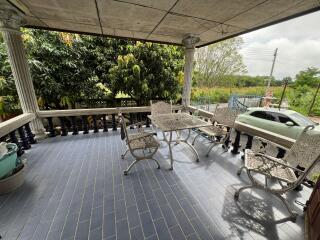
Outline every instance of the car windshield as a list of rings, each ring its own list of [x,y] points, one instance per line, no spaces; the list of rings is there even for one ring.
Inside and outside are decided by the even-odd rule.
[[[315,125],[315,122],[314,122],[302,115],[298,113],[294,113],[292,114],[291,115],[291,116],[297,119],[304,127],[310,125]]]

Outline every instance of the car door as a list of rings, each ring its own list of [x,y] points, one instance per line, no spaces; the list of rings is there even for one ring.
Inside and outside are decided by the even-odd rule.
[[[274,116],[268,112],[264,110],[259,110],[252,112],[250,115],[250,122],[248,122],[248,124],[260,128],[273,132],[275,132],[273,125],[274,124],[276,120]]]
[[[274,112],[272,113],[276,119],[277,130],[280,135],[286,136],[290,138],[296,139],[298,137],[302,130],[302,127],[300,126],[293,120],[288,116],[284,114],[280,113],[274,113]],[[289,126],[285,124],[289,121],[291,122],[295,125],[291,126]]]

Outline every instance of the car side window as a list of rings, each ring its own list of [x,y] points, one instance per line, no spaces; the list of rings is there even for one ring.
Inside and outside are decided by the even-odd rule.
[[[250,115],[255,117],[265,119],[265,112],[259,111],[254,111],[256,112],[252,112]]]
[[[263,111],[254,111],[256,112],[252,112],[251,115],[255,117],[263,119],[272,121],[276,121],[276,119],[271,113]]]
[[[294,123],[294,125],[297,125],[294,121],[287,116],[283,114],[281,114],[275,113],[276,117],[277,117],[279,122],[281,123],[285,123],[284,124],[289,121]]]

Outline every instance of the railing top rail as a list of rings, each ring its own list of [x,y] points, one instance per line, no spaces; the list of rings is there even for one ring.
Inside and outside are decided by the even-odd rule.
[[[125,113],[133,113],[146,112],[150,112],[150,106],[142,106],[140,107],[128,107],[108,108],[100,108],[82,109],[78,109],[58,110],[43,110],[38,112],[38,116],[43,118],[48,117],[61,117],[74,116],[93,115],[114,114],[116,114],[120,112]],[[180,105],[174,105],[172,110],[178,110],[182,108],[182,106]]]
[[[2,137],[6,135],[29,122],[35,119],[35,114],[33,113],[25,113],[18,116],[8,120],[0,123],[0,137]]]
[[[256,136],[261,137],[282,146],[286,148],[291,148],[291,147],[295,141],[295,139],[289,138],[269,131],[259,128],[246,124],[236,121],[235,124],[235,129],[241,132],[248,134],[252,136]],[[210,118],[213,117],[213,113],[203,110],[199,110],[199,115]],[[197,108],[188,105],[187,109],[192,112],[196,110]]]
[[[282,146],[286,148],[291,148],[291,146],[295,143],[295,139],[289,138],[263,129],[259,128],[240,122],[236,121],[235,124],[235,129],[236,129],[244,133],[246,133],[252,136],[258,136]]]

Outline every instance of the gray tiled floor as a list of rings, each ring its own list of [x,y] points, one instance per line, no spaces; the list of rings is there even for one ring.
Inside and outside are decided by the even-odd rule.
[[[239,155],[234,156],[229,153],[221,154],[222,150],[219,146],[213,150],[209,158],[204,156],[205,144],[204,138],[195,145],[200,154],[200,162],[196,163],[192,152],[183,143],[174,147],[174,171],[169,171],[168,148],[163,144],[156,156],[162,167],[158,171],[153,161],[144,161],[135,166],[127,177],[121,174],[132,160],[130,154],[123,161],[119,156],[125,148],[117,132],[99,133],[93,134],[50,138],[34,146],[24,155],[28,160],[28,170],[25,184],[18,190],[8,195],[0,196],[0,233],[4,239],[111,239],[127,240],[131,239],[220,239],[303,239],[303,220],[301,208],[294,206],[300,215],[296,223],[280,221],[288,214],[277,200],[263,193],[246,191],[241,195],[239,203],[234,201],[233,194],[236,188],[248,183],[245,173],[240,179],[235,173],[242,162]],[[304,202],[309,194],[291,193],[288,197],[293,206],[293,198]]]

